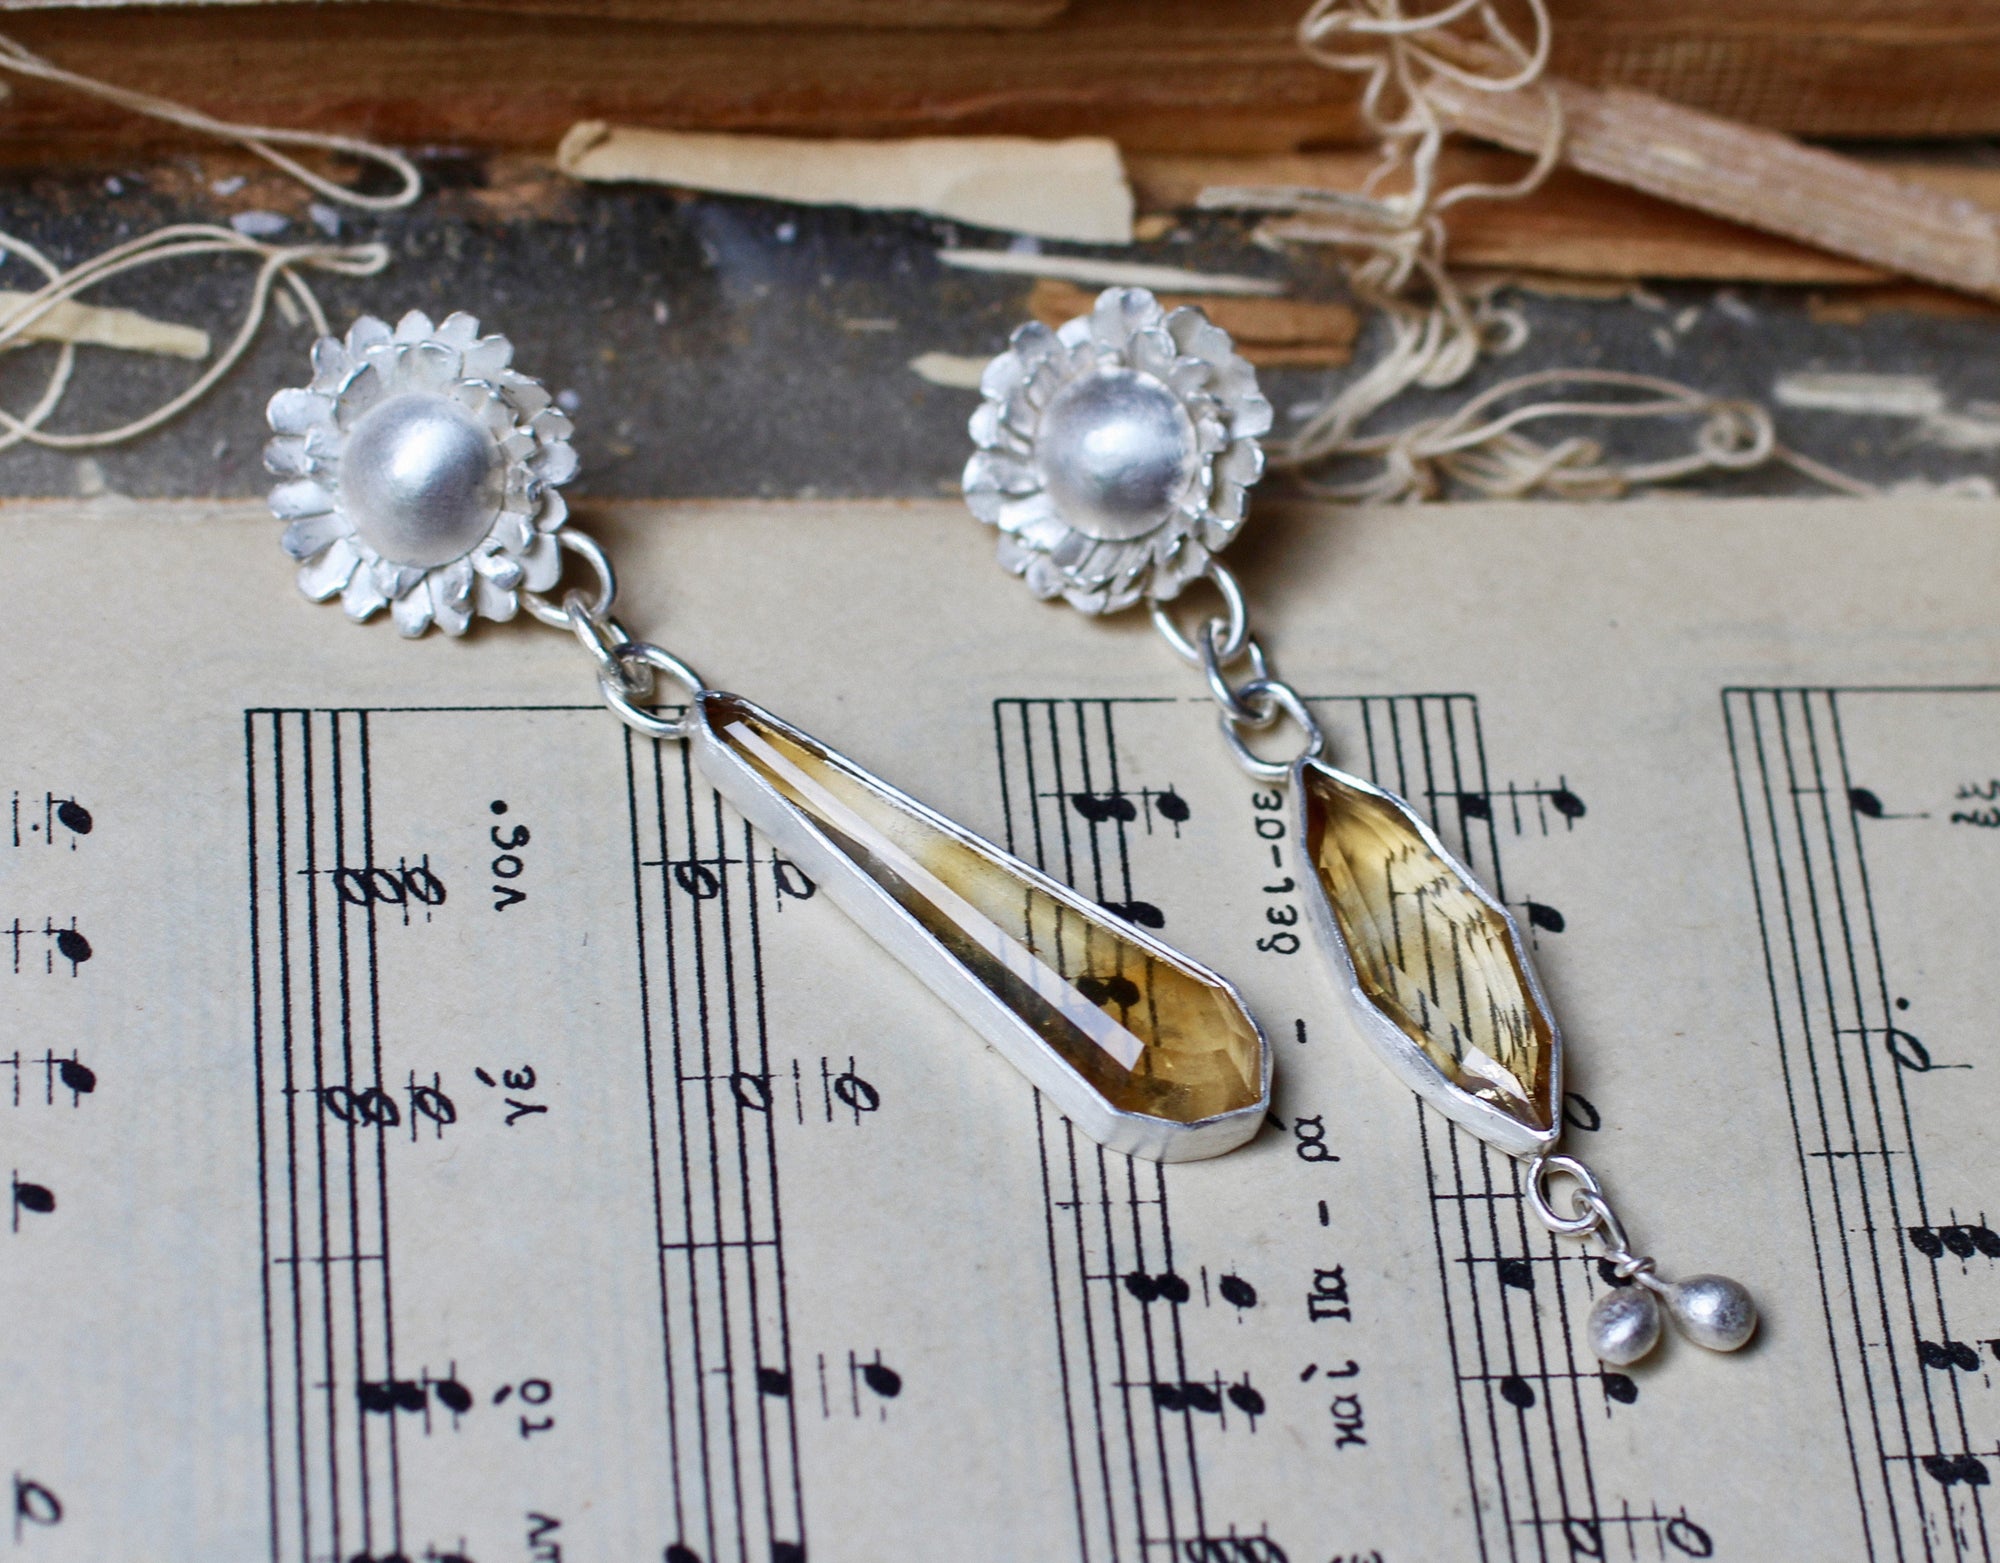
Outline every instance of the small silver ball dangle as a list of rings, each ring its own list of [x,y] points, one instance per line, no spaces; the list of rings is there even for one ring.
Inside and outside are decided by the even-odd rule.
[[[1587,1323],[1587,1340],[1592,1353],[1607,1364],[1624,1367],[1640,1360],[1655,1348],[1663,1326],[1660,1305],[1651,1290],[1636,1284],[1612,1288],[1599,1298],[1590,1310]]]
[[[1745,1345],[1757,1329],[1758,1317],[1756,1306],[1747,1289],[1732,1279],[1718,1275],[1700,1275],[1666,1285],[1664,1293],[1669,1314],[1682,1334],[1696,1344],[1715,1352],[1732,1352]]]

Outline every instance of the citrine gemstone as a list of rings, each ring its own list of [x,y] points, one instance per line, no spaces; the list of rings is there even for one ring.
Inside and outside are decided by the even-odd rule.
[[[770,723],[749,703],[713,693],[703,695],[710,730],[818,830],[1115,1109],[1186,1124],[1254,1106],[1263,1093],[1263,1039],[1232,991],[1080,899],[1059,899],[1019,863],[968,833],[959,833],[796,732]]]
[[[1413,817],[1386,795],[1353,784],[1332,769],[1309,763],[1300,769],[1305,805],[1305,844],[1366,997],[1376,1009],[1416,1043],[1449,1083],[1539,1132],[1553,1127],[1552,1071],[1555,1031],[1528,975],[1511,920],[1460,869],[1432,846]]]

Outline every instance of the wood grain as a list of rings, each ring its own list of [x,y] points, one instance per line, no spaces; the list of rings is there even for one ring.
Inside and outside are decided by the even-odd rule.
[[[1747,127],[1627,89],[1598,90],[1552,80],[1564,114],[1563,162],[1571,168],[1703,212],[1893,272],[1983,296],[2000,297],[2000,212],[1768,131]],[[1545,135],[1546,109],[1538,95],[1482,95],[1439,83],[1438,105],[1463,130],[1524,152],[1536,146]]]
[[[581,118],[660,127],[854,135],[934,133],[1109,134],[1130,149],[1197,152],[1279,151],[1354,142],[1353,81],[1304,61],[1292,36],[1304,0],[1076,0],[1042,25],[1012,27],[694,24],[690,17],[787,15],[808,0],[460,0],[448,7],[383,0],[381,4],[169,6],[9,13],[6,30],[72,69],[186,101],[227,117],[372,135],[404,144],[547,150]],[[1931,136],[2000,133],[2000,6],[1968,0],[1873,0],[1838,8],[1810,0],[1681,0],[1672,6],[1619,0],[1554,0],[1558,70],[1587,85],[1623,84],[1790,132],[1824,136]],[[162,143],[162,127],[26,85],[0,112],[0,138],[25,158]],[[570,9],[646,5],[649,20],[478,9],[495,4]],[[832,0],[831,19],[892,0]],[[683,6],[671,22],[650,7]]]

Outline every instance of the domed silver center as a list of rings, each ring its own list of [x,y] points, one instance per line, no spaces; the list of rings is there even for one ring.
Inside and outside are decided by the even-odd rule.
[[[360,537],[391,562],[422,567],[446,564],[471,550],[490,530],[502,497],[502,462],[495,442],[467,411],[438,397],[414,393],[391,397],[366,412],[350,433],[340,462],[339,481],[344,509]]]
[[[1201,466],[1194,425],[1177,397],[1155,378],[1127,369],[1099,369],[1062,387],[1044,411],[1035,443],[1035,459],[1043,484],[1067,524],[1093,538],[1125,541],[1147,534],[1172,513]]]

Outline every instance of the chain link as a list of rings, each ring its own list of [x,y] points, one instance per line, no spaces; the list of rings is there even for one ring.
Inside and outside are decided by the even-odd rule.
[[[590,607],[590,617],[599,620],[608,620],[617,592],[616,579],[608,557],[600,545],[585,533],[570,526],[552,534],[562,549],[581,558],[592,567],[598,581],[597,594]],[[523,589],[520,594],[522,603],[537,620],[553,628],[574,629],[567,608],[567,599],[561,607],[542,594]]]
[[[600,677],[600,690],[609,709],[634,730],[657,739],[686,739],[697,724],[692,702],[707,687],[699,674],[680,658],[650,642],[627,642],[616,647],[614,653],[622,669],[642,668],[649,694],[654,683],[653,670],[665,673],[685,690],[688,700],[680,716],[667,718],[642,707],[622,682],[609,677]]]
[[[1656,1262],[1651,1257],[1633,1253],[1626,1230],[1612,1208],[1595,1173],[1576,1157],[1543,1153],[1529,1163],[1526,1180],[1526,1198],[1533,1215],[1552,1233],[1581,1240],[1595,1237],[1602,1247],[1602,1258],[1612,1265],[1614,1273],[1624,1280],[1638,1279],[1656,1287],[1659,1283],[1650,1280]],[[1559,1213],[1550,1199],[1549,1179],[1559,1175],[1573,1180],[1567,1191],[1568,1216]]]
[[[1149,597],[1147,603],[1154,626],[1180,659],[1195,667],[1203,666],[1206,646],[1213,641],[1220,664],[1226,666],[1242,655],[1248,636],[1247,604],[1239,582],[1219,561],[1212,558],[1203,574],[1221,593],[1227,613],[1226,617],[1211,617],[1203,622],[1197,632],[1201,641],[1193,640],[1176,624],[1163,601]]]
[[[1221,594],[1226,613],[1204,619],[1192,638],[1175,622],[1163,601],[1148,599],[1153,624],[1177,656],[1200,669],[1219,712],[1222,731],[1241,769],[1259,781],[1283,784],[1300,758],[1320,756],[1325,746],[1325,734],[1304,700],[1292,686],[1275,677],[1261,644],[1249,633],[1248,606],[1238,581],[1218,560],[1210,559],[1204,575]],[[1303,747],[1289,758],[1266,758],[1249,747],[1245,731],[1264,731],[1289,716],[1304,739]],[[1248,660],[1248,678],[1232,684],[1227,669],[1240,660]]]
[[[520,597],[531,614],[540,622],[570,631],[595,663],[601,696],[611,711],[633,729],[656,739],[685,739],[693,729],[692,699],[707,687],[697,673],[682,659],[652,643],[635,641],[610,612],[617,596],[615,575],[603,548],[586,534],[572,528],[554,534],[561,547],[589,563],[598,578],[594,596],[576,588],[564,593],[559,607],[542,594],[524,590]],[[666,718],[645,707],[655,694],[657,671],[681,686],[690,699],[680,715]]]

